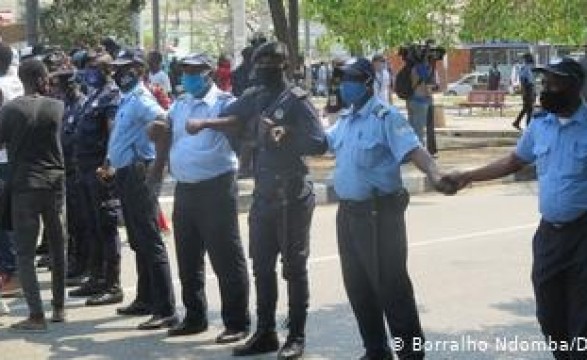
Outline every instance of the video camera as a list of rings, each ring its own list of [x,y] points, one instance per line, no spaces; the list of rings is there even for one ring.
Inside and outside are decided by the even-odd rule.
[[[437,61],[442,60],[446,53],[446,49],[438,46],[434,46],[434,41],[429,40],[424,44],[411,44],[404,46],[400,47],[398,53],[406,63],[413,64],[421,63],[426,59],[430,64],[434,64]]]

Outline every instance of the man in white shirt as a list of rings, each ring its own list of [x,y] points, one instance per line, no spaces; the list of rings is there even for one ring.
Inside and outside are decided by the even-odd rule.
[[[373,57],[372,62],[376,72],[375,80],[374,84],[374,93],[383,103],[388,104],[390,103],[390,97],[391,77],[389,72],[387,68],[387,64],[384,56],[379,54]]]
[[[163,60],[162,54],[158,51],[151,51],[148,55],[148,60],[147,58],[149,68],[148,81],[150,85],[158,85],[170,96],[172,89],[170,80],[168,75],[163,71],[161,67]]]

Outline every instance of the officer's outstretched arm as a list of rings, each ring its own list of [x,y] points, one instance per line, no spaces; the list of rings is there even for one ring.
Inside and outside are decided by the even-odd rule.
[[[456,193],[457,189],[456,184],[448,180],[445,175],[441,174],[434,159],[432,157],[425,149],[420,146],[418,146],[408,154],[408,157],[413,164],[420,170],[426,174],[433,187],[438,191],[447,195],[452,195]]]
[[[496,179],[503,177],[516,172],[524,167],[527,163],[518,157],[515,152],[513,152],[484,166],[458,174],[460,182],[463,182],[467,184],[476,181],[484,181]]]

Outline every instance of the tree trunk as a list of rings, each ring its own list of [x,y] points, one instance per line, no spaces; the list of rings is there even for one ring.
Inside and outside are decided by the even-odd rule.
[[[298,65],[299,49],[299,0],[289,0],[289,32],[291,41],[290,58],[290,63],[292,68],[296,69]],[[288,45],[288,49],[290,48]]]
[[[26,38],[28,45],[36,45],[39,41],[38,27],[39,13],[39,0],[26,0]]]
[[[288,69],[288,74],[290,77],[297,63],[297,46],[294,46],[294,40],[292,39],[291,24],[288,24],[288,20],[286,14],[283,0],[268,0],[270,11],[274,26],[275,34],[278,40],[286,44],[289,54],[289,61],[290,65]],[[299,18],[297,8],[298,0],[289,0],[289,6],[290,12],[293,8],[294,13],[290,15],[290,19],[295,19],[296,39],[297,43],[297,19]]]

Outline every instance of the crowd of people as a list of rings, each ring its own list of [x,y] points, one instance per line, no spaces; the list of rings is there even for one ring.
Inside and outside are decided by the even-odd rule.
[[[326,131],[307,92],[287,80],[288,53],[285,44],[264,39],[243,50],[243,62],[228,78],[230,66],[225,58],[215,63],[207,53],[194,53],[176,61],[182,93],[174,97],[174,84],[162,70],[162,54],[133,48],[117,49],[107,42],[98,47],[71,51],[38,51],[21,58],[17,69],[12,48],[0,42],[0,141],[6,148],[0,155],[0,175],[4,179],[0,201],[0,262],[2,294],[21,285],[30,314],[9,328],[28,333],[48,330],[34,262],[42,223],[51,273],[53,322],[66,322],[65,285],[77,286],[68,295],[86,297],[87,307],[122,303],[120,221],[125,224],[128,243],[134,252],[137,277],[135,299],[115,311],[122,316],[150,316],[138,330],[167,329],[168,337],[206,332],[209,324],[205,288],[205,254],[209,258],[220,289],[222,330],[215,343],[224,344],[247,340],[233,349],[234,357],[278,351],[278,359],[298,359],[304,354],[309,300],[308,256],[315,195],[303,157],[331,152],[337,159],[332,181],[339,200],[336,228],[344,286],[366,350],[362,359],[393,359],[387,331],[405,344],[397,354],[400,359],[424,359],[424,351],[412,345],[424,337],[408,270],[405,213],[410,198],[401,181],[401,163],[411,162],[424,173],[435,190],[450,196],[470,183],[507,175],[537,160],[543,219],[536,235],[536,251],[533,278],[537,297],[538,319],[545,335],[562,342],[586,334],[584,277],[586,204],[584,188],[587,180],[585,141],[587,110],[579,94],[586,75],[573,59],[543,69],[547,83],[540,100],[546,112],[530,125],[513,154],[490,165],[466,172],[441,173],[432,155],[423,146],[423,124],[430,106],[429,65],[414,66],[408,76],[414,89],[408,101],[411,122],[389,103],[387,89],[376,89],[384,79],[384,58],[358,58],[335,64],[336,98],[327,104],[327,112],[338,113],[337,120]],[[250,279],[238,224],[237,201],[238,154],[250,153],[249,171],[256,183],[249,218],[249,250],[256,294],[256,328],[252,336],[249,308]],[[157,198],[166,170],[176,179],[172,220],[184,318],[178,317],[167,248],[161,233],[163,225]],[[286,342],[280,345],[276,321],[278,257],[287,286],[288,320]],[[561,169],[553,170],[556,159],[566,159]],[[569,141],[551,140],[553,131]],[[568,353],[556,351],[557,358],[567,358]],[[573,125],[578,131],[565,131]]]

